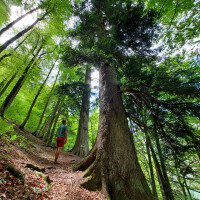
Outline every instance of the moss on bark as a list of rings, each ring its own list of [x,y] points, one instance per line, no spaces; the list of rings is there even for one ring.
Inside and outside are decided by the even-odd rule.
[[[43,172],[45,172],[45,168],[39,168],[39,167],[32,164],[26,164],[25,168],[31,168],[29,169],[36,171],[45,173]]]
[[[20,171],[17,169],[12,165],[8,163],[2,163],[2,165],[6,167],[9,172],[15,177],[19,179],[24,186],[24,174]]]

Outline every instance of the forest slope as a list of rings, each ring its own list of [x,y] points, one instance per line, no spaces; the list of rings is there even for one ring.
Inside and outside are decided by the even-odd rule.
[[[72,164],[81,159],[80,158],[68,152],[61,152],[59,159],[60,165],[55,165],[53,164],[55,148],[44,146],[43,141],[30,134],[28,130],[21,131],[15,123],[14,128],[15,135],[17,134],[16,138],[8,136],[10,133],[0,135],[1,138],[0,143],[0,199],[53,199],[57,200],[61,199],[73,200],[71,199],[79,200],[104,199],[103,195],[99,191],[91,192],[82,188],[79,184],[83,181],[82,172],[75,172],[71,170]],[[8,163],[24,175],[24,186],[20,179],[12,175],[13,172],[9,172],[9,168],[4,165]],[[31,166],[35,166],[42,170],[42,173],[32,169]],[[50,184],[45,180],[46,176],[49,180]]]

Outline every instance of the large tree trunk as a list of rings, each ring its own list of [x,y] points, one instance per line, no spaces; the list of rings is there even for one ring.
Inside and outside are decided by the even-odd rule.
[[[29,70],[35,61],[35,60],[42,49],[42,46],[41,46],[33,57],[29,63],[21,76],[12,90],[8,96],[7,96],[0,109],[0,116],[4,117],[4,115],[7,110],[11,104],[18,93],[22,86],[26,76]]]
[[[24,129],[25,126],[29,118],[33,108],[37,100],[37,99],[39,96],[41,92],[49,77],[55,65],[55,63],[54,63],[51,68],[46,78],[43,83],[40,87],[31,105],[28,112],[26,117],[23,122],[19,127],[20,129]]]
[[[0,53],[8,47],[8,46],[21,37],[30,30],[39,22],[43,20],[48,13],[47,11],[41,18],[37,18],[37,20],[31,25],[22,31],[17,34],[13,37],[4,43],[0,48]]]
[[[88,153],[89,152],[88,135],[89,114],[90,98],[91,77],[91,71],[90,67],[88,67],[86,68],[85,85],[85,89],[83,93],[82,102],[81,112],[80,113],[79,126],[76,140],[75,145],[71,151],[73,153],[81,157],[85,157]]]
[[[73,168],[76,170],[81,169],[86,169],[85,174],[88,178],[86,182],[82,184],[84,187],[92,190],[101,189],[108,199],[121,200],[128,200],[132,199],[137,200],[153,200],[153,197],[146,181],[143,173],[139,164],[133,140],[132,134],[129,129],[124,107],[119,89],[116,82],[115,73],[115,68],[105,64],[100,67],[100,119],[99,128],[97,138],[95,145],[88,156]]]
[[[31,133],[34,135],[38,136],[39,135],[38,132],[42,123],[43,118],[47,108],[49,102],[53,91],[56,83],[57,81],[58,76],[60,71],[58,71],[57,75],[52,88],[50,92],[49,96],[46,103],[41,116],[37,127],[35,132]]]
[[[7,25],[7,26],[0,30],[0,36],[6,31],[9,29],[22,19],[28,15],[32,13],[38,9],[40,7],[36,7],[38,8],[35,8],[31,10],[25,14],[15,20]]]
[[[16,77],[17,73],[18,72],[14,73],[13,75],[9,80],[4,87],[0,92],[0,98],[2,96],[8,87],[14,79]]]

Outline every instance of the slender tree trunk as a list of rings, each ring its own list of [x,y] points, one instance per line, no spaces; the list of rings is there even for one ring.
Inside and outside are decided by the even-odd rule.
[[[2,89],[9,77],[7,77],[3,79],[0,83],[0,89]]]
[[[17,73],[18,72],[14,73],[13,75],[9,80],[1,91],[0,94],[0,98],[2,96],[8,87],[14,79],[16,77]]]
[[[197,153],[197,155],[200,161],[200,153]]]
[[[91,190],[101,189],[108,199],[121,200],[128,200],[132,199],[139,200],[153,200],[153,197],[146,181],[143,173],[139,164],[133,140],[132,134],[129,129],[124,107],[116,80],[115,68],[107,64],[105,64],[100,67],[100,113],[99,120],[100,120],[98,133],[95,145],[87,157],[74,167],[74,170],[86,170],[83,176],[88,177],[86,181],[82,186]]]
[[[30,30],[39,22],[43,20],[48,13],[47,11],[41,18],[37,18],[37,20],[31,25],[22,31],[17,34],[13,37],[4,43],[0,48],[0,53],[8,47],[8,46],[21,37]]]
[[[14,49],[15,52],[24,42],[32,33],[34,30],[32,31],[19,43]],[[5,58],[11,56],[12,54],[13,53],[9,53],[7,54],[6,54],[1,57],[0,58],[0,62]]]
[[[188,193],[190,200],[194,199],[192,197],[189,189],[187,183],[185,179],[185,176],[184,179],[184,183]]]
[[[43,138],[45,133],[46,133],[47,129],[49,125],[51,114],[46,118],[46,119],[42,127],[41,128],[41,129],[38,133],[38,137]]]
[[[189,199],[188,198],[185,190],[184,185],[181,180],[180,174],[178,170],[178,164],[176,156],[174,156],[175,166],[176,173],[178,181],[179,184],[182,190],[183,194],[185,198],[185,200]]]
[[[91,79],[91,68],[89,67],[86,68],[85,85],[85,89],[83,93],[82,101],[82,105],[80,114],[79,125],[76,141],[74,146],[71,152],[81,157],[85,157],[88,153],[89,152],[88,135],[89,114],[90,98]]]
[[[3,117],[4,117],[4,115],[7,110],[11,104],[18,93],[22,86],[26,76],[29,70],[35,61],[37,57],[42,49],[42,46],[41,46],[33,57],[29,63],[21,76],[12,90],[3,103],[0,109],[0,116]]]
[[[53,143],[53,139],[55,135],[55,131],[56,125],[62,110],[62,105],[61,105],[58,110],[57,114],[55,118],[53,128],[51,132],[51,135],[49,139],[48,143],[51,144]]]
[[[39,9],[39,7],[35,8],[31,10],[25,14],[15,20],[2,29],[0,31],[0,36],[6,31],[9,29],[22,19],[28,15]]]
[[[61,101],[61,97],[59,97],[57,102],[53,110],[49,124],[46,134],[44,134],[43,138],[45,142],[47,142],[49,137],[51,137],[51,130],[53,123],[53,122],[55,118],[56,113],[59,107]]]
[[[49,77],[55,65],[55,63],[54,63],[51,68],[46,78],[43,83],[40,87],[31,105],[28,112],[26,117],[22,124],[18,127],[21,129],[25,129],[24,128],[29,118],[33,108],[37,100],[37,99],[39,96],[41,92]]]
[[[148,159],[149,163],[148,162],[151,176],[151,183],[153,194],[154,199],[157,200],[158,200],[158,197],[156,187],[154,176],[153,167],[151,159],[150,150],[149,143],[150,143],[149,141],[150,139],[146,132],[145,131],[146,139],[146,147]]]
[[[149,141],[149,146],[152,153],[153,158],[154,162],[157,175],[158,180],[160,187],[161,192],[162,194],[163,200],[168,200],[167,197],[166,193],[167,195],[165,184],[164,179],[159,163],[157,158],[155,152],[151,143],[151,141]]]
[[[147,129],[148,131],[148,128],[145,123],[144,123],[138,119],[132,116],[131,115],[132,120],[136,120],[137,121],[139,126],[143,128],[144,128],[145,135],[146,137],[147,143],[151,151],[155,167],[160,188],[162,194],[163,200],[169,200],[168,195],[167,187],[165,181],[162,171],[162,169],[161,168],[158,160],[150,139],[146,132]],[[148,152],[147,153],[148,155]]]
[[[37,127],[35,132],[31,133],[34,135],[38,136],[38,132],[40,128],[43,118],[47,108],[49,102],[52,94],[52,92],[54,89],[55,85],[57,81],[58,76],[60,71],[58,71],[57,75],[52,88],[50,92],[49,96],[46,103],[41,116]]]
[[[162,171],[165,183],[165,186],[166,190],[165,190],[167,194],[166,196],[168,200],[174,200],[173,194],[169,180],[166,168],[164,159],[160,144],[159,139],[157,136],[155,136],[157,148],[158,149],[158,153],[160,160]]]

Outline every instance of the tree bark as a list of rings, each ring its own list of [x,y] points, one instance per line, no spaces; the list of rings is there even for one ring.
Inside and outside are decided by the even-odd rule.
[[[14,79],[16,77],[17,73],[18,72],[14,73],[13,75],[9,80],[1,91],[0,94],[0,98],[2,96],[8,87]]]
[[[88,152],[89,153],[88,134],[89,115],[90,97],[91,79],[91,68],[89,67],[86,68],[85,85],[85,89],[83,93],[82,101],[82,105],[80,114],[79,125],[76,141],[74,146],[71,151],[73,153],[78,156],[83,157],[87,156]]]
[[[58,71],[57,75],[52,88],[50,92],[49,96],[46,103],[41,116],[37,127],[35,132],[31,133],[34,135],[38,136],[38,132],[42,123],[43,118],[47,108],[49,102],[51,97],[51,95],[54,89],[55,85],[57,81],[58,76],[60,71]]]
[[[46,133],[47,129],[49,125],[51,114],[50,114],[45,121],[42,127],[41,128],[40,132],[38,133],[38,137],[43,138],[45,133]]]
[[[157,200],[158,200],[158,196],[157,192],[156,187],[154,176],[153,167],[151,159],[150,150],[149,143],[150,143],[149,141],[150,139],[146,132],[145,131],[146,139],[146,147],[148,159],[149,163],[148,162],[151,176],[151,183],[153,194],[154,199]]]
[[[39,9],[39,7],[38,7],[36,8],[35,8],[31,10],[25,14],[15,20],[7,25],[7,26],[0,30],[0,36],[6,31],[9,29],[22,19],[28,15]]]
[[[46,143],[47,142],[49,137],[51,137],[51,130],[53,123],[53,122],[55,118],[56,113],[59,107],[61,101],[61,97],[59,97],[57,102],[53,110],[50,120],[48,128],[46,134],[44,134],[43,139]]]
[[[178,170],[178,164],[176,156],[174,154],[174,160],[176,173],[179,185],[180,185],[182,191],[185,198],[185,200],[189,199],[188,198],[184,187],[184,183],[182,183],[180,173]]]
[[[98,133],[95,145],[87,157],[74,167],[74,170],[86,169],[84,176],[88,177],[86,182],[81,185],[84,187],[91,190],[101,189],[108,199],[122,200],[128,200],[132,199],[139,200],[153,200],[153,197],[140,167],[136,153],[132,135],[129,129],[124,107],[118,85],[117,86],[116,79],[115,68],[107,64],[103,64],[100,68],[100,113],[99,120],[100,120]]]
[[[0,48],[0,53],[8,47],[8,46],[21,37],[30,30],[39,22],[43,20],[48,13],[47,11],[41,18],[37,18],[37,20],[31,25],[22,31],[17,34],[13,37],[4,43]]]
[[[185,179],[185,176],[184,178],[184,183],[188,193],[189,197],[190,200],[194,199],[192,197],[189,189],[187,183]]]
[[[9,77],[7,77],[3,79],[0,83],[0,89],[2,89]]]
[[[155,136],[157,148],[158,150],[158,155],[160,159],[161,166],[164,179],[165,185],[164,183],[165,190],[165,194],[168,200],[174,200],[173,194],[169,180],[166,168],[165,163],[163,156],[163,155],[160,144],[159,139],[157,136]]]
[[[160,187],[161,192],[162,194],[163,200],[168,200],[166,196],[166,192],[165,187],[166,189],[164,179],[159,163],[157,158],[155,152],[151,143],[151,141],[149,141],[149,146],[152,153],[153,158],[154,162],[157,175],[158,180]]]
[[[48,142],[50,144],[54,143],[53,142],[53,137],[54,139],[56,125],[62,110],[62,106],[60,106],[58,110],[57,114],[55,118],[53,128],[51,132],[51,135]]]
[[[23,73],[12,90],[8,96],[7,96],[0,109],[0,116],[3,117],[4,117],[4,115],[7,110],[11,104],[18,93],[22,86],[26,76],[29,70],[35,61],[37,57],[42,49],[42,46],[41,46],[33,57],[30,61]]]
[[[20,129],[24,129],[25,126],[29,118],[33,108],[37,100],[37,99],[39,96],[41,92],[49,77],[55,65],[55,63],[54,63],[51,68],[46,78],[43,83],[40,87],[31,105],[28,112],[26,117],[23,122],[19,127]]]
[[[33,30],[19,43],[14,49],[15,52],[24,42],[32,33],[34,30]],[[6,54],[1,57],[0,58],[0,62],[5,58],[11,56],[12,55],[12,51],[11,53]]]

